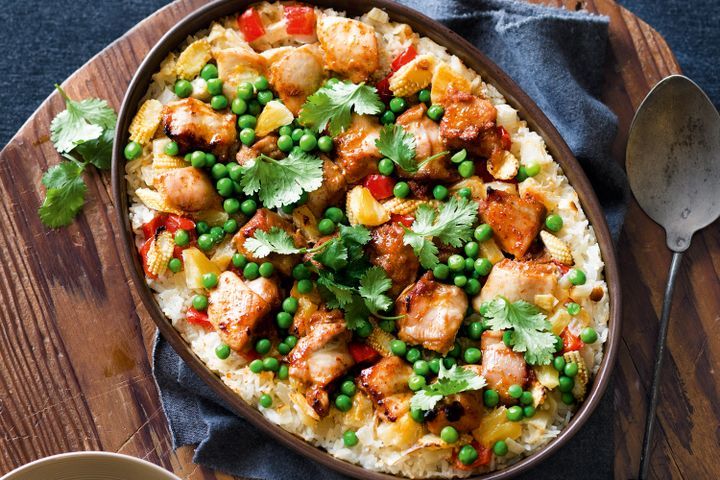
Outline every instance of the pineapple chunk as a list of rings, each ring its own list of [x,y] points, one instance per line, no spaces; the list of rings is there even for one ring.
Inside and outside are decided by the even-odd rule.
[[[175,68],[178,77],[188,80],[192,79],[199,74],[204,65],[212,58],[210,43],[205,39],[201,39],[192,43],[182,52],[178,58]]]
[[[568,312],[564,309],[558,309],[553,315],[548,318],[548,320],[551,325],[551,330],[554,334],[559,335],[567,326],[570,322],[572,318]]]
[[[193,246],[182,251],[186,282],[187,287],[191,289],[203,289],[202,276],[207,273],[214,273],[218,276],[221,272],[217,265],[208,259],[203,252]]]
[[[473,437],[486,448],[491,448],[498,440],[515,439],[519,438],[522,433],[522,426],[520,422],[513,422],[507,419],[506,413],[507,409],[503,406],[489,412],[483,419],[479,427],[471,432]]]
[[[486,162],[488,172],[495,178],[499,180],[509,180],[513,178],[517,175],[519,168],[519,161],[511,152],[503,150],[502,155],[492,155]]]
[[[558,304],[558,300],[551,294],[538,294],[534,296],[533,303],[540,308],[548,312],[552,311],[557,304]]]
[[[292,112],[284,105],[280,101],[274,100],[267,103],[258,118],[255,132],[258,137],[262,137],[283,126],[291,124],[294,118]]]
[[[375,199],[367,188],[361,186],[357,186],[349,192],[347,199],[347,215],[352,225],[360,224],[366,226],[377,226],[389,221],[390,216],[385,208]]]
[[[501,261],[505,258],[494,239],[491,238],[479,244],[480,249],[481,257],[487,258],[493,265]]]
[[[232,241],[232,238],[229,238],[218,247],[213,255],[210,260],[223,272],[229,265],[236,250]]]
[[[456,71],[446,63],[442,63],[436,68],[432,78],[431,97],[432,104],[442,104],[450,89],[452,88],[460,92],[471,93],[472,87],[470,83],[466,78]]]
[[[533,367],[536,377],[540,384],[549,390],[556,388],[559,384],[559,372],[551,365],[541,365]]]
[[[422,425],[414,421],[409,414],[405,414],[394,422],[382,422],[378,425],[376,430],[379,437],[385,446],[401,449],[406,449],[413,445],[422,436],[423,432]]]

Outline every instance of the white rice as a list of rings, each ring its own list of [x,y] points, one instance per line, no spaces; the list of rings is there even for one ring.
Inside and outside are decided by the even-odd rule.
[[[273,397],[272,408],[257,407],[264,416],[281,427],[326,450],[336,457],[362,466],[367,469],[403,475],[411,478],[467,476],[471,473],[453,468],[449,461],[449,447],[432,434],[425,435],[413,445],[431,445],[416,452],[399,442],[409,429],[396,425],[374,421],[368,399],[359,391],[352,411],[346,414],[333,409],[326,418],[316,422],[306,414],[307,406],[302,399],[294,400],[295,388],[291,382],[276,380],[270,371],[255,375],[245,366],[247,361],[233,351],[227,360],[219,360],[213,351],[220,342],[218,334],[186,322],[185,315],[195,292],[186,287],[183,273],[169,274],[159,279],[148,281],[162,310],[203,362],[222,379],[225,384],[252,406],[257,406],[261,394],[266,393]],[[585,272],[588,282],[574,291],[573,299],[588,311],[600,341],[585,347],[581,353],[596,374],[603,356],[603,345],[608,336],[609,301],[603,275],[603,262],[594,232],[581,207],[577,194],[569,184],[560,167],[550,156],[541,137],[528,129],[527,125],[492,85],[484,83],[476,73],[466,68],[459,59],[428,38],[420,37],[406,25],[390,22],[385,12],[375,9],[359,19],[375,27],[381,48],[381,64],[387,71],[391,60],[413,43],[420,53],[429,53],[446,62],[469,79],[475,93],[490,98],[498,109],[498,121],[511,135],[513,152],[523,165],[538,161],[543,167],[538,175],[522,183],[519,189],[539,189],[546,199],[556,204],[554,211],[562,217],[564,225],[558,236],[570,245],[576,266]],[[555,438],[571,419],[574,410],[561,402],[555,390],[537,412],[545,414],[521,421],[523,432],[519,439],[507,441],[509,452],[505,457],[494,457],[487,471],[515,463]],[[142,240],[141,226],[152,218],[156,212],[141,204],[135,194],[136,189],[149,186],[152,178],[151,153],[147,148],[141,158],[126,163],[126,177],[132,202],[129,214],[139,247]],[[146,98],[158,98],[163,104],[178,99],[169,87],[176,81],[169,68],[156,75]],[[355,429],[360,442],[358,447],[348,448],[343,445],[342,434],[347,429]],[[588,296],[595,287],[605,293],[600,301],[592,302]],[[207,29],[188,39],[188,43],[209,33]],[[231,18],[220,22],[227,27],[235,24]],[[169,66],[175,61],[174,53],[164,63]],[[570,328],[580,328],[571,323]]]

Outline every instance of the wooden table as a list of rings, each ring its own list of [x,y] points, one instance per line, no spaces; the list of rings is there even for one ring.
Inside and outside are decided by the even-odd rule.
[[[59,159],[48,137],[49,120],[64,107],[55,93],[36,112],[0,154],[0,189],[5,200],[0,207],[0,253],[0,295],[3,301],[0,335],[0,474],[37,458],[68,451],[103,450],[125,453],[150,460],[187,479],[230,478],[193,465],[191,447],[174,452],[148,361],[154,327],[128,282],[120,249],[108,175],[89,174],[89,201],[82,216],[69,228],[52,232],[41,226],[36,211],[42,199],[41,172]],[[720,387],[714,373],[720,359],[720,338],[714,331],[720,324],[720,231],[716,223],[695,237],[681,270],[669,336],[669,357],[664,370],[652,471],[656,478],[714,478],[720,471],[717,453],[720,440]],[[637,470],[645,413],[645,393],[650,381],[658,319],[670,253],[665,249],[663,231],[643,214],[633,200],[618,247],[625,297],[623,335],[615,381],[615,474],[618,479],[630,478]],[[635,110],[652,85],[668,74],[679,72],[679,66],[664,40],[652,28],[610,0],[531,0],[576,10],[582,8],[611,17],[610,51],[603,99],[619,116],[620,124],[614,157],[622,162],[629,125]],[[150,47],[178,19],[205,2],[201,0],[179,0],[150,17],[81,68],[64,84],[71,97],[103,97],[117,108],[133,71]]]

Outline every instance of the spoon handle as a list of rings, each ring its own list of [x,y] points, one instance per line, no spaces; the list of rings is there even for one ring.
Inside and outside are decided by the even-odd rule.
[[[643,480],[647,479],[650,463],[650,447],[655,425],[655,415],[658,401],[660,377],[665,356],[666,340],[673,293],[676,278],[681,262],[683,256],[683,252],[674,252],[670,266],[668,280],[666,286],[659,328],[656,350],[656,357],[653,374],[650,396],[649,406],[646,418],[644,438],[642,446],[639,479]]]

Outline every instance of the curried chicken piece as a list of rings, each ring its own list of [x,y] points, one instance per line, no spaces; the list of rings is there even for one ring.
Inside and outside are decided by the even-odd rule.
[[[308,403],[321,417],[329,412],[329,396],[326,388],[329,384],[342,375],[354,364],[347,345],[352,333],[346,327],[344,321],[333,321],[329,322],[318,319],[317,323],[311,324],[308,334],[300,339],[287,358],[290,366],[289,373],[295,379],[308,385],[305,396]]]
[[[407,286],[415,280],[420,265],[412,247],[403,243],[404,230],[400,224],[396,222],[381,225],[372,231],[372,238],[367,251],[371,263],[384,269],[392,281],[391,296],[396,296]]]
[[[277,285],[269,279],[259,278],[247,283],[234,273],[230,271],[225,271],[219,275],[217,288],[209,294],[208,319],[215,328],[223,342],[236,351],[243,351],[250,341],[254,331],[259,325],[263,319],[280,301],[280,295]]]
[[[356,183],[368,175],[378,172],[377,163],[382,157],[375,144],[379,136],[381,127],[376,118],[371,116],[364,116],[353,114],[352,122],[348,129],[335,138],[335,143],[338,163],[342,167],[347,182],[351,184]]]
[[[294,242],[297,247],[301,247],[305,245],[305,241],[301,234],[297,231],[292,224],[275,213],[267,209],[263,208],[258,210],[254,216],[237,232],[233,239],[237,251],[243,254],[251,261],[270,261],[283,275],[290,275],[293,267],[298,261],[298,255],[284,255],[272,253],[263,259],[256,258],[248,252],[244,245],[247,239],[253,237],[256,230],[260,230],[266,232],[270,231],[274,226],[284,230],[292,237]]]
[[[483,399],[480,391],[468,391],[446,397],[432,410],[425,414],[426,425],[431,433],[439,435],[442,429],[447,426],[452,426],[460,433],[467,433],[478,427],[484,413]]]
[[[398,117],[396,123],[414,136],[416,144],[416,161],[420,164],[424,160],[447,150],[438,125],[426,115],[427,107],[421,103],[408,110]],[[416,173],[410,174],[402,170],[397,171],[399,175],[406,178],[413,178],[419,180],[429,180],[454,181],[460,178],[456,168],[452,168],[449,155],[442,155],[423,165]]]
[[[541,230],[547,211],[544,205],[531,196],[520,197],[514,194],[497,190],[488,191],[487,197],[480,204],[479,210],[482,220],[492,227],[494,237],[501,249],[520,259],[525,254]]]
[[[317,35],[322,48],[325,53],[325,58],[328,69],[347,77],[354,83],[359,83],[368,79],[368,77],[378,69],[379,65],[378,47],[374,28],[367,24],[351,19],[334,16],[324,16],[317,21]]]
[[[321,186],[308,194],[307,205],[313,214],[321,218],[326,208],[331,205],[336,205],[342,202],[347,187],[345,177],[340,167],[328,158],[321,154],[323,161],[323,181]]]
[[[511,385],[518,384],[524,388],[529,380],[529,372],[523,354],[514,351],[503,343],[503,331],[487,331],[483,332],[481,340],[482,362],[482,374],[486,380],[488,387],[496,390],[504,403],[513,403],[517,402],[508,394],[508,389]]]
[[[473,299],[473,305],[478,311],[481,304],[494,299],[499,296],[503,296],[510,302],[521,300],[533,303],[536,295],[553,294],[558,284],[558,269],[553,263],[524,262],[506,259],[494,265],[479,295]]]
[[[296,117],[308,96],[316,91],[321,85],[325,76],[322,52],[316,44],[308,44],[297,48],[292,48],[270,65],[268,79],[281,100]]]
[[[374,365],[361,371],[359,378],[360,387],[366,392],[376,405],[376,411],[380,418],[387,421],[394,422],[409,410],[409,404],[412,394],[407,382],[413,372],[411,367],[398,356],[392,356],[384,358]]]
[[[268,62],[263,56],[257,53],[250,48],[242,47],[234,47],[215,51],[214,54],[217,64],[218,70],[218,76],[223,82],[223,93],[229,100],[233,100],[237,94],[237,87],[244,82],[251,82],[259,76],[265,75]]]
[[[193,150],[200,150],[213,153],[221,160],[227,160],[236,141],[235,115],[216,112],[211,106],[194,98],[187,98],[167,104],[163,109],[162,124],[167,135],[179,145],[181,154]]]
[[[220,209],[221,200],[208,176],[202,171],[193,167],[185,167],[170,170],[155,179],[157,189],[162,192],[170,205],[186,212],[197,212],[205,210]]]
[[[404,316],[397,320],[399,338],[411,344],[420,344],[425,348],[444,354],[448,352],[453,346],[455,337],[467,310],[468,301],[463,289],[434,281],[432,274],[428,271],[420,280],[403,291],[396,302],[396,314]]]
[[[440,126],[441,135],[448,147],[455,149],[465,148],[472,154],[484,157],[490,157],[499,144],[499,137],[496,127],[497,110],[489,101],[468,93],[453,90],[448,95],[444,103],[445,111]]]
[[[261,154],[263,154],[275,159],[280,159],[284,158],[284,154],[277,146],[278,136],[275,134],[271,134],[257,140],[252,146],[243,145],[236,155],[236,161],[240,166],[247,162],[256,158]]]

